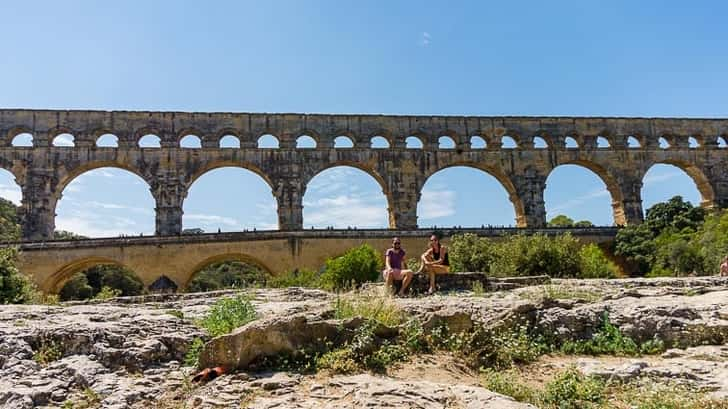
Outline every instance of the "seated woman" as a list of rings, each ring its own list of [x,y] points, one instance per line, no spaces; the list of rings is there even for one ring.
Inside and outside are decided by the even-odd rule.
[[[435,276],[438,274],[445,274],[450,272],[449,267],[449,259],[447,251],[447,247],[440,244],[438,235],[432,234],[429,240],[430,246],[426,252],[422,254],[421,258],[422,262],[422,266],[419,272],[426,272],[429,276],[429,285],[428,294],[432,294],[436,291],[435,282]]]
[[[393,240],[393,247],[387,250],[385,254],[385,269],[383,272],[383,276],[387,286],[387,290],[391,292],[395,281],[402,281],[402,285],[399,292],[399,296],[404,296],[413,278],[413,270],[406,269],[405,252],[402,248],[400,239],[396,237]]]

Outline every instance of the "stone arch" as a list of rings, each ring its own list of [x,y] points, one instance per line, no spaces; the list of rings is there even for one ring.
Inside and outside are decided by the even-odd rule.
[[[198,134],[188,133],[179,139],[179,147],[185,149],[200,149],[202,146],[202,138]]]
[[[12,128],[7,132],[5,144],[8,146],[33,146],[33,137],[32,130],[28,127],[22,126],[18,126]],[[20,142],[27,142],[27,136],[29,136],[30,144],[16,145],[16,138]],[[22,135],[28,135],[21,138],[18,138]]]
[[[59,197],[61,192],[66,188],[68,184],[79,176],[87,172],[106,167],[116,168],[124,170],[132,173],[145,181],[150,189],[152,184],[152,174],[147,175],[127,162],[119,160],[120,161],[102,161],[88,162],[76,167],[66,169],[63,171],[59,172],[60,177],[55,189]]]
[[[559,166],[564,165],[576,165],[584,168],[590,171],[598,177],[604,184],[611,197],[614,223],[617,225],[624,225],[628,224],[625,215],[623,203],[623,196],[621,188],[617,180],[606,168],[601,165],[591,161],[581,160],[574,160],[572,161],[566,161],[551,169],[547,178]]]
[[[720,136],[716,139],[717,146],[722,149],[728,147],[728,145],[726,137]]]
[[[296,139],[296,149],[314,149],[318,147],[318,143],[317,139],[307,134],[299,135]]]
[[[237,135],[227,134],[218,139],[218,147],[224,149],[239,149],[241,146],[240,139]]]
[[[68,132],[63,132],[56,135],[52,137],[52,141],[51,145],[55,147],[75,147],[75,136]]]
[[[668,139],[663,136],[660,136],[658,139],[658,145],[660,149],[667,149],[671,148],[672,145]]]
[[[17,134],[10,139],[10,146],[15,147],[34,147],[34,139],[32,134],[25,132]]]
[[[12,202],[17,206],[21,206],[23,197],[21,184],[17,181],[21,180],[13,173],[11,169],[6,169],[4,166],[0,166],[0,193],[2,193],[1,197]],[[9,185],[4,184],[8,181]]]
[[[205,231],[212,233],[219,231],[240,231],[247,228],[268,229],[273,229],[277,227],[263,227],[277,220],[277,216],[266,213],[277,208],[277,199],[274,193],[274,186],[270,178],[262,170],[251,164],[229,161],[215,161],[199,169],[186,180],[180,204],[182,211],[182,223],[185,229],[202,227]],[[245,201],[233,209],[218,206],[208,200],[200,200],[200,198],[206,198],[209,190],[214,187],[213,193],[225,198],[224,202],[236,201]],[[214,182],[222,180],[230,184],[231,188],[220,191]],[[208,174],[210,179],[195,188],[199,180]],[[210,217],[210,208],[216,208],[212,212],[213,217]],[[268,220],[265,215],[272,216],[273,220]],[[255,197],[255,201],[245,199],[250,197]],[[257,205],[265,207],[257,209]],[[269,208],[271,204],[273,209]]]
[[[658,164],[663,164],[675,166],[688,175],[694,183],[701,197],[701,201],[700,205],[705,208],[714,208],[716,205],[716,199],[713,187],[703,171],[697,166],[689,162],[682,160],[664,160],[649,164],[646,168],[643,178],[651,168]]]
[[[347,149],[352,148],[356,145],[354,145],[354,141],[351,137],[342,135],[335,138],[334,139],[334,148],[339,149]]]
[[[577,149],[581,146],[580,145],[574,136],[566,136],[564,139],[564,147],[568,149]]]
[[[539,136],[535,136],[534,138],[533,136],[533,148],[538,149],[546,149],[550,146],[543,137]]]
[[[257,148],[262,149],[280,149],[280,139],[274,135],[269,133],[261,134],[257,139]]]
[[[378,144],[381,143],[380,138],[386,141],[387,148],[395,147],[397,145],[396,140],[393,134],[389,130],[383,129],[379,129],[376,131],[368,134],[367,138],[370,142],[370,146],[374,144],[374,140],[376,139],[379,141]]]
[[[422,140],[421,138],[417,136],[412,135],[405,138],[405,147],[408,149],[424,149],[424,145]]]
[[[259,259],[244,253],[224,253],[205,258],[205,259],[199,262],[193,267],[187,271],[181,279],[183,280],[179,289],[181,291],[185,291],[195,275],[207,266],[221,262],[228,261],[237,261],[258,266],[270,275],[273,275],[272,269]]]
[[[501,143],[501,149],[518,149],[519,145],[517,141],[517,136],[513,136],[506,134],[507,135],[503,135],[500,139]]]
[[[438,149],[442,149],[451,150],[456,148],[456,144],[454,139],[451,137],[447,135],[443,135],[438,138]]]
[[[140,136],[137,141],[137,146],[144,148],[153,148],[151,149],[161,148],[161,141],[162,141],[161,137],[154,133],[151,133]],[[142,146],[147,145],[149,146]]]
[[[610,148],[611,144],[608,138],[604,136],[597,136],[596,140],[597,148],[599,149],[603,149]]]
[[[640,135],[629,135],[626,139],[626,147],[630,149],[639,149],[643,147],[644,147],[644,143],[643,139],[638,136]]]
[[[481,171],[496,179],[504,189],[508,195],[508,199],[512,203],[516,220],[516,224],[520,227],[525,227],[525,210],[524,205],[517,191],[515,186],[511,180],[507,175],[496,168],[485,165],[481,163],[465,162],[456,162],[445,166],[430,170],[425,174],[421,189],[423,189],[429,179],[435,174],[448,169],[456,167],[465,167]],[[418,191],[418,206],[421,199],[421,191]]]
[[[470,150],[486,149],[487,147],[487,143],[485,139],[481,136],[479,135],[474,135],[470,137]]]
[[[392,147],[390,140],[380,135],[377,135],[370,138],[370,148],[375,149],[388,149]]]
[[[133,134],[133,138],[132,138],[135,143],[135,145],[141,147],[142,143],[142,140],[150,136],[156,137],[158,139],[157,143],[161,146],[162,137],[163,133],[161,129],[151,126],[148,126],[137,129]],[[152,147],[158,147],[157,145]]]
[[[118,148],[119,144],[119,138],[115,135],[111,133],[104,133],[95,138],[95,146],[100,147],[114,147]]]
[[[38,284],[47,293],[57,294],[68,280],[76,274],[87,270],[95,266],[102,265],[114,265],[125,268],[133,272],[138,276],[140,274],[124,264],[116,260],[106,257],[87,257],[78,259],[66,264],[46,278],[44,282]]]
[[[688,139],[688,148],[697,148],[701,147],[701,145],[698,140],[693,136],[689,136]]]
[[[393,227],[395,218],[393,204],[392,195],[384,178],[376,169],[367,167],[365,164],[353,161],[337,161],[320,168],[308,170],[304,180],[303,187],[300,198],[304,199],[309,187],[311,181],[324,172],[336,168],[353,168],[361,172],[374,179],[381,189],[385,199],[387,212],[389,220],[389,225]],[[360,227],[358,226],[350,226],[353,227]]]

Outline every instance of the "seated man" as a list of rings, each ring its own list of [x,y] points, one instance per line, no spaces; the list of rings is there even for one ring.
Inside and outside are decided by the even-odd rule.
[[[393,240],[393,247],[387,250],[385,254],[385,269],[383,272],[383,276],[387,286],[388,291],[392,291],[393,285],[395,280],[402,281],[402,285],[398,295],[404,296],[412,280],[413,274],[412,270],[404,269],[406,268],[405,257],[405,252],[401,247],[401,242],[399,238],[395,237]]]
[[[436,291],[435,282],[435,278],[436,274],[442,274],[449,273],[449,259],[447,251],[447,247],[440,244],[439,238],[436,234],[432,234],[429,240],[430,248],[421,256],[422,266],[419,272],[426,272],[429,276],[429,285],[428,294],[432,294]]]

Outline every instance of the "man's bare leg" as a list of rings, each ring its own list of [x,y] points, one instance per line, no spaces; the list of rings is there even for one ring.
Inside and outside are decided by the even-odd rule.
[[[402,272],[404,276],[402,282],[402,286],[400,290],[399,295],[401,296],[405,295],[406,291],[408,288],[412,280],[413,276],[413,272],[410,270],[403,270]]]

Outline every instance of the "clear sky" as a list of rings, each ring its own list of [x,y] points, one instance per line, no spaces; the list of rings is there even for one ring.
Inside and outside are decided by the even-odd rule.
[[[728,117],[728,4],[717,1],[552,1],[548,2],[294,1],[167,2],[163,1],[83,2],[69,0],[61,2],[0,2],[0,108],[34,108],[281,112],[507,115],[559,115]],[[146,185],[134,175],[113,168],[85,173],[68,186],[57,209],[57,227],[93,236],[150,233],[154,230],[154,204]],[[267,185],[258,177],[243,169],[221,169],[202,176],[192,187],[184,206],[184,227],[200,227],[208,231],[275,227],[275,203]],[[504,189],[490,175],[469,169],[452,168],[429,179],[418,207],[421,226],[513,224],[515,215]],[[315,177],[304,199],[304,225],[377,227],[387,225],[386,202],[375,180],[351,168],[335,168]],[[612,224],[611,200],[597,176],[577,166],[562,166],[549,177],[545,197],[549,218],[561,213],[600,224]],[[701,200],[692,180],[679,169],[666,165],[653,167],[644,180],[645,207],[679,193],[695,204]],[[0,174],[0,196],[17,201],[20,193],[7,172]]]

